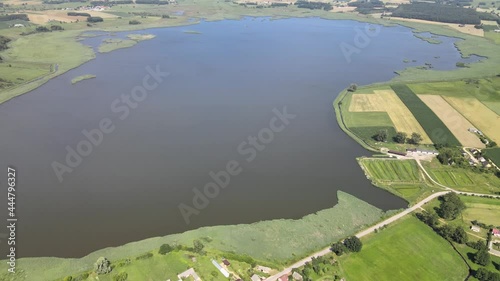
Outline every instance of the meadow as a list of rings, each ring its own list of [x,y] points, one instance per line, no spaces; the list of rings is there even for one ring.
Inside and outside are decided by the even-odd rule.
[[[432,110],[407,86],[403,84],[395,84],[391,86],[402,101],[408,108],[418,121],[432,141],[437,144],[437,143],[455,145],[459,147],[460,143],[446,126]]]
[[[259,222],[251,224],[205,227],[183,233],[153,238],[127,244],[119,247],[102,249],[79,259],[47,258],[25,258],[18,260],[18,266],[24,269],[24,274],[15,280],[44,281],[63,277],[71,274],[90,270],[98,257],[103,256],[112,261],[136,256],[157,249],[164,243],[192,246],[193,240],[198,239],[211,242],[204,242],[206,248],[226,252],[232,252],[242,255],[248,255],[258,261],[262,261],[268,264],[274,264],[278,267],[299,259],[328,245],[352,234],[380,220],[384,213],[379,209],[346,193],[338,192],[338,204],[331,208],[309,215],[297,220],[287,220],[283,219]],[[6,263],[2,261],[0,265],[0,272],[6,272]]]
[[[490,194],[497,194],[500,190],[500,179],[491,173],[485,173],[475,172],[471,170],[441,164],[436,158],[431,162],[421,162],[424,167],[437,182],[439,183],[460,191]]]
[[[435,191],[440,189],[439,187],[434,185],[427,180],[423,175],[416,164],[415,160],[378,159],[373,158],[358,158],[358,162],[369,179],[371,180],[373,184],[390,192],[406,200],[411,205],[425,198]]]
[[[452,281],[465,279],[468,274],[468,269],[465,263],[446,240],[442,238],[430,228],[412,216],[408,216],[376,233],[362,239],[363,247],[361,252],[340,256],[339,261],[347,280],[417,280],[422,281],[447,280]]]

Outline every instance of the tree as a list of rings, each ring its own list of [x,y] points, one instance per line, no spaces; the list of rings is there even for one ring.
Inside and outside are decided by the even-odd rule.
[[[413,144],[419,144],[422,140],[422,136],[419,134],[414,132],[411,134],[410,141]]]
[[[450,220],[452,220],[458,217],[465,208],[466,208],[465,205],[455,193],[451,192],[441,197],[440,196],[441,204],[440,206],[437,210],[438,215],[445,219]]]
[[[380,142],[386,142],[387,140],[388,134],[387,130],[383,129],[381,130],[377,133],[377,134],[373,136],[374,139]]]
[[[197,240],[195,240],[193,241],[194,249],[193,247],[194,251],[195,252],[200,254],[204,252],[203,251],[204,246],[201,241]]]
[[[165,244],[161,245],[159,250],[159,254],[164,255],[174,250],[174,248],[168,244]]]
[[[362,248],[362,243],[360,239],[359,238],[355,236],[352,236],[344,240],[344,244],[346,248],[352,252],[360,252]]]
[[[478,264],[483,266],[487,266],[490,263],[491,259],[487,249],[483,249],[485,248],[478,250],[478,251],[474,256],[474,262]]]
[[[94,265],[94,271],[98,274],[106,274],[112,271],[111,264],[111,262],[107,259],[104,257],[99,257],[95,264]]]
[[[407,139],[407,134],[404,132],[397,132],[397,133],[394,137],[394,141],[398,143],[405,143]]]
[[[464,244],[468,241],[468,237],[465,231],[462,227],[458,226],[455,230],[451,237],[453,241],[460,244]]]
[[[331,246],[331,251],[335,253],[337,256],[341,256],[343,254],[347,251],[346,247],[343,243],[339,242],[336,243]]]
[[[358,84],[353,83],[349,86],[348,91],[353,92],[355,92],[356,91],[358,86],[356,85]]]

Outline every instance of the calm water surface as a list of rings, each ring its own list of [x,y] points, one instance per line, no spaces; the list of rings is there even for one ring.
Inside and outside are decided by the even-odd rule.
[[[0,105],[0,137],[1,166],[14,165],[18,170],[18,254],[22,256],[48,256],[77,257],[103,247],[120,245],[132,241],[212,225],[247,223],[276,218],[296,218],[336,205],[336,191],[343,190],[385,210],[405,207],[404,201],[371,185],[355,161],[356,157],[370,154],[341,131],[335,119],[331,104],[338,93],[351,83],[365,84],[392,79],[395,70],[431,62],[437,70],[454,69],[456,61],[463,61],[454,46],[455,39],[441,38],[442,44],[430,44],[413,36],[410,29],[399,27],[382,28],[379,34],[347,62],[339,46],[343,43],[354,44],[355,28],[364,29],[365,23],[311,19],[268,20],[248,18],[240,21],[219,21],[186,27],[155,29],[142,32],[156,34],[156,39],[142,42],[132,48],[97,55],[97,59],[54,79],[32,92]],[[199,215],[191,217],[191,223],[187,226],[177,208],[180,203],[192,204],[193,188],[201,188],[211,180],[209,172],[222,170],[230,159],[238,161],[243,170]],[[84,137],[81,131],[97,128],[102,118],[110,118],[115,127],[81,164],[59,182],[50,164],[54,161],[64,163],[67,145],[74,148]],[[113,101],[142,83],[146,66],[157,66],[171,75],[123,120],[109,108]],[[297,116],[250,163],[237,150],[238,145],[268,126],[275,108],[283,109]],[[83,74],[96,74],[97,78],[72,85],[70,79]],[[95,45],[104,37],[86,39],[86,44]],[[183,30],[196,30],[202,34],[185,34]],[[404,59],[417,60],[409,64],[402,63]],[[0,208],[5,211],[6,201],[2,200]]]

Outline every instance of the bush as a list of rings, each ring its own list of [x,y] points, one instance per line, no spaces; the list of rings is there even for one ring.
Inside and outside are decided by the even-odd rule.
[[[94,265],[94,271],[98,274],[106,274],[112,271],[111,264],[111,262],[107,259],[104,257],[100,257],[96,262]]]
[[[141,24],[141,22],[136,20],[130,20],[129,23],[131,25],[136,25]]]
[[[54,25],[50,27],[50,30],[54,31],[63,30],[64,30],[64,28],[60,26],[56,25]]]
[[[81,274],[78,276],[72,279],[72,281],[83,281],[88,279],[89,275],[89,273],[84,273],[82,274]]]
[[[357,237],[356,236],[352,236],[344,240],[344,244],[347,249],[352,252],[360,252],[362,248],[362,244],[361,240]]]
[[[336,242],[338,243],[333,244],[331,248],[331,251],[335,253],[338,256],[340,256],[344,254],[347,250],[346,246],[342,243],[340,242]]]
[[[114,276],[113,277],[113,281],[126,281],[128,277],[128,274],[126,272],[122,272]]]
[[[91,17],[91,15],[87,13],[73,12],[68,12],[67,15],[70,16],[78,16]]]
[[[154,256],[153,255],[153,254],[149,252],[147,253],[146,253],[137,257],[136,256],[136,260],[141,260],[148,259]]]
[[[72,281],[73,280],[72,276],[68,276],[64,278],[63,281]]]
[[[93,16],[87,18],[87,22],[102,22],[104,21],[103,18],[99,17],[91,17]]]
[[[39,26],[37,27],[36,28],[36,32],[48,32],[50,31],[47,27],[43,26]]]
[[[165,244],[161,245],[158,253],[162,255],[164,255],[174,250],[174,248],[168,244]]]

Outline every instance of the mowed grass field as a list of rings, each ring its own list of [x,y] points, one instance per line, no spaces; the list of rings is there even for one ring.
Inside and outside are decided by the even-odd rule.
[[[378,158],[358,158],[358,162],[374,185],[387,190],[392,193],[404,199],[411,204],[413,204],[426,197],[439,188],[427,182],[414,160],[376,159]]]
[[[500,226],[500,199],[485,198],[472,196],[461,196],[461,199],[465,204],[467,208],[464,211],[462,215],[464,222],[469,222],[473,220],[477,220],[484,223],[488,225]]]
[[[363,166],[371,179],[378,181],[403,182],[418,182],[422,181],[422,177],[415,161],[416,160],[407,160],[385,159],[372,159],[367,158],[359,160]]]
[[[359,253],[353,253],[339,257],[339,262],[347,280],[361,280],[365,281],[372,280],[377,281],[384,280],[413,281],[417,280],[422,281],[449,281],[464,280],[468,273],[468,269],[465,263],[453,249],[450,244],[422,222],[412,216],[408,216],[376,234],[363,238],[363,250]]]
[[[396,84],[391,86],[394,91],[405,105],[406,105],[413,115],[423,128],[433,143],[449,144],[458,146],[462,144],[457,139],[442,121],[409,87],[403,84]]]
[[[177,244],[191,246],[194,239],[207,240],[211,242],[204,242],[206,248],[227,252],[233,252],[243,255],[248,255],[257,260],[263,261],[274,264],[283,265],[295,261],[344,237],[351,235],[381,219],[383,211],[353,196],[343,192],[338,192],[338,202],[334,207],[309,215],[297,220],[285,219],[266,221],[251,224],[205,227],[183,233],[153,238],[127,244],[119,247],[102,249],[79,259],[43,258],[25,258],[19,259],[17,265],[24,270],[25,279],[16,279],[30,281],[41,281],[52,280],[66,276],[75,272],[90,270],[98,257],[103,256],[112,261],[135,256],[157,249],[164,243]],[[2,260],[0,264],[0,280],[3,272],[7,272],[7,264]],[[168,280],[167,276],[161,279],[134,279],[137,280]],[[332,206],[337,202],[332,197]]]
[[[466,169],[443,165],[436,159],[431,162],[422,162],[422,164],[429,173],[433,179],[442,184],[460,191],[473,192],[489,194],[497,194],[500,190],[500,179],[491,173],[482,173],[476,172]]]
[[[417,95],[440,119],[460,142],[464,146],[480,148],[484,148],[485,146],[481,141],[477,135],[468,131],[468,129],[474,127],[465,117],[456,110],[445,100],[441,96],[437,95]]]
[[[435,170],[431,170],[431,174],[435,180],[444,185],[449,186],[447,187],[466,186],[473,186],[475,183],[465,171],[460,171],[456,170],[452,171],[448,170],[442,170],[439,169]]]
[[[349,112],[386,112],[395,128],[398,131],[405,132],[409,135],[414,132],[419,133],[423,139],[422,143],[432,143],[424,130],[409,110],[392,90],[388,89],[389,90],[374,90],[372,94],[354,94],[353,93],[349,108]],[[380,127],[383,124],[379,124]]]
[[[452,105],[456,109],[461,113],[473,124],[487,136],[497,143],[500,143],[500,116],[498,115],[478,100],[474,98],[467,98],[445,97],[446,101]]]

